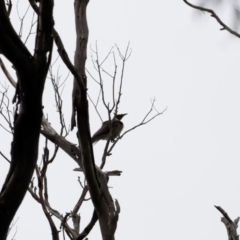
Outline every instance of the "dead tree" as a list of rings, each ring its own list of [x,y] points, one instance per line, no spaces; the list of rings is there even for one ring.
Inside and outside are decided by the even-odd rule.
[[[52,30],[54,22],[52,14],[53,10],[53,1],[40,1],[39,9],[40,7],[37,29],[38,33],[36,37],[35,50],[35,54],[31,55],[13,28],[9,19],[9,15],[11,11],[10,6],[6,10],[5,1],[1,0],[0,3],[0,53],[4,55],[14,66],[18,80],[14,100],[16,103],[16,109],[14,123],[14,131],[11,152],[11,163],[10,168],[0,194],[0,240],[5,239],[12,220],[25,195],[32,177],[38,154],[38,146],[42,114],[42,94],[47,73],[51,60],[52,49],[53,43]]]
[[[88,30],[86,12],[88,0],[74,0],[76,34],[76,47],[74,64],[71,63],[60,36],[54,27],[53,10],[53,1],[39,0],[28,0],[37,17],[37,30],[34,56],[32,56],[13,28],[9,20],[12,5],[10,0],[7,4],[7,9],[4,0],[0,0],[0,51],[12,64],[16,71],[17,82],[11,75],[0,58],[0,65],[6,77],[16,90],[14,101],[16,105],[13,122],[10,116],[9,101],[5,91],[3,92],[0,107],[0,113],[8,124],[9,130],[13,135],[13,139],[11,151],[11,159],[9,160],[0,152],[3,157],[10,163],[10,168],[0,195],[0,240],[6,239],[10,224],[27,191],[29,191],[32,196],[41,206],[51,229],[53,240],[59,240],[59,231],[51,217],[56,217],[61,223],[61,231],[71,239],[76,240],[84,239],[89,233],[98,220],[103,240],[113,240],[116,229],[120,211],[120,206],[117,200],[113,200],[108,188],[108,180],[110,176],[119,176],[122,172],[116,170],[108,172],[103,172],[107,157],[111,155],[114,148],[118,142],[124,135],[138,127],[146,124],[165,111],[158,112],[150,118],[150,113],[155,109],[153,100],[149,111],[139,123],[126,131],[111,143],[111,133],[106,143],[102,157],[102,164],[96,167],[93,150],[89,122],[89,99],[98,113],[97,106],[100,96],[108,114],[108,120],[117,115],[122,93],[123,76],[125,63],[130,55],[129,45],[123,55],[117,46],[114,46],[122,61],[122,70],[120,76],[120,85],[117,98],[115,94],[115,85],[117,73],[117,67],[115,59],[115,54],[111,49],[103,61],[99,60],[97,45],[94,51],[95,56],[94,67],[98,76],[97,81],[89,71],[88,75],[97,82],[100,90],[97,103],[93,102],[87,91],[87,77],[85,64],[87,57]],[[79,180],[82,190],[79,199],[71,211],[64,215],[54,208],[49,201],[47,173],[48,167],[55,159],[60,148],[79,166],[76,170],[82,171],[86,180],[84,184]],[[72,75],[74,79],[72,95],[72,110],[71,129],[77,127],[78,131],[77,138],[78,144],[70,142],[66,139],[68,132],[62,112],[62,102],[58,78],[52,72],[51,63],[52,47],[54,42],[61,59]],[[48,72],[53,84],[56,105],[61,125],[60,134],[55,130],[43,113],[42,97],[45,80]],[[90,194],[90,198],[94,206],[91,219],[88,225],[80,232],[80,220],[79,211],[88,191]],[[112,105],[105,103],[102,72],[112,77]],[[40,132],[45,138],[45,145],[42,157],[42,165],[37,165],[38,146]],[[110,55],[113,55],[114,67],[114,73],[110,74],[103,68],[103,64]],[[55,147],[51,158],[48,146],[49,142],[53,143]],[[32,176],[35,169],[37,179],[36,187]],[[31,33],[34,23],[32,23],[27,40]],[[2,107],[5,107],[7,115],[3,114]],[[73,227],[68,223],[70,218],[73,222]]]

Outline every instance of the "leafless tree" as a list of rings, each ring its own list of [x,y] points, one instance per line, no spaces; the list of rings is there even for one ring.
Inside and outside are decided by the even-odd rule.
[[[52,239],[57,240],[62,229],[63,239],[65,239],[65,234],[71,239],[77,240],[84,239],[89,233],[98,220],[103,240],[113,240],[116,229],[120,211],[120,205],[117,200],[113,200],[108,187],[108,180],[110,176],[120,176],[121,171],[115,170],[108,172],[103,172],[107,157],[111,155],[114,148],[120,139],[126,134],[138,127],[146,124],[165,111],[159,112],[154,107],[155,99],[152,100],[150,109],[141,121],[111,142],[111,133],[103,150],[101,166],[96,166],[91,138],[89,122],[89,98],[101,119],[101,115],[98,110],[98,104],[100,97],[108,114],[109,121],[118,114],[118,108],[121,101],[123,79],[125,64],[131,53],[129,45],[123,55],[117,45],[111,49],[103,61],[100,61],[97,44],[93,50],[92,60],[97,74],[97,78],[85,68],[87,54],[88,30],[86,11],[88,0],[74,0],[76,32],[76,47],[74,64],[71,63],[60,36],[54,27],[53,10],[54,0],[29,0],[30,6],[23,17],[19,17],[21,24],[19,35],[14,29],[9,19],[12,7],[12,1],[0,0],[0,53],[6,57],[11,63],[16,72],[17,80],[12,77],[1,58],[0,65],[5,76],[16,90],[13,100],[16,109],[12,112],[7,94],[7,87],[3,87],[2,96],[0,104],[0,113],[6,125],[0,124],[4,129],[14,135],[11,147],[11,159],[9,159],[0,151],[1,156],[10,163],[10,168],[0,194],[0,240],[6,239],[10,225],[27,191],[29,191],[33,198],[41,205],[52,232]],[[50,204],[49,199],[47,172],[49,166],[56,158],[59,149],[63,150],[78,166],[77,170],[82,172],[85,179],[83,183],[79,177],[79,183],[82,188],[80,196],[73,209],[64,215]],[[72,97],[72,108],[71,129],[77,126],[78,132],[77,137],[78,145],[67,140],[69,129],[65,122],[62,106],[61,90],[62,84],[58,75],[53,73],[52,68],[53,64],[52,59],[53,44],[55,44],[60,57],[74,78]],[[43,114],[42,97],[45,80],[47,76],[51,79],[54,91],[55,102],[61,125],[59,134]],[[88,192],[94,207],[91,220],[81,233],[80,231],[80,218],[79,211]],[[112,103],[106,103],[103,84],[103,73],[112,78]],[[94,80],[99,87],[99,95],[95,103],[88,94],[87,87],[87,75]],[[33,13],[29,33],[25,41],[21,40],[24,17],[29,11]],[[45,137],[45,144],[41,161],[37,164],[39,140],[40,133]],[[26,47],[26,43],[30,36],[35,34],[35,48],[33,56]],[[118,95],[115,95],[118,70],[116,62],[116,53],[122,61],[122,67],[120,71]],[[104,68],[104,63],[111,55],[115,66],[112,74]],[[57,218],[61,223],[61,229],[57,229],[53,217]],[[54,150],[51,156],[48,146],[50,141],[54,146]],[[36,186],[33,176],[34,170],[36,174],[37,184]],[[73,228],[69,222],[70,218],[73,222]],[[151,116],[152,111],[157,111]]]
[[[41,1],[39,7],[39,15],[37,27],[37,32],[35,48],[35,52],[33,56],[23,43],[14,29],[9,19],[9,15],[11,11],[10,3],[6,9],[5,0],[0,0],[0,51],[14,66],[18,78],[14,100],[16,104],[16,109],[14,117],[14,129],[12,146],[11,151],[11,163],[10,168],[0,194],[0,239],[5,239],[12,220],[16,212],[24,197],[33,174],[34,168],[36,164],[38,152],[38,146],[41,123],[42,115],[42,95],[46,76],[51,60],[53,42],[52,31],[54,23],[52,14],[53,10],[53,1]]]

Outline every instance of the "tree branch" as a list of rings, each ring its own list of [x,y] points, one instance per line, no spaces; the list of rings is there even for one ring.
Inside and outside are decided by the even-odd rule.
[[[53,1],[49,0],[40,0],[40,14],[38,20],[38,33],[36,37],[35,53],[33,58],[32,56],[19,38],[12,26],[9,20],[8,14],[6,10],[4,0],[0,0],[0,48],[5,57],[13,64],[17,72],[18,82],[16,90],[16,95],[15,99],[18,99],[15,114],[14,131],[11,152],[11,165],[0,194],[0,240],[5,239],[10,224],[25,195],[32,177],[38,154],[38,146],[42,113],[42,95],[47,72],[51,60],[52,46],[53,41],[51,34],[51,30],[53,26],[53,19],[52,15],[53,9]],[[18,112],[19,103],[21,106]]]
[[[98,219],[98,216],[95,210],[94,210],[91,220],[89,223],[79,235],[77,238],[77,240],[83,240],[91,231]]]
[[[216,209],[222,213],[223,217],[222,216],[221,220],[225,226],[227,230],[228,236],[228,240],[239,240],[239,234],[238,236],[237,231],[238,223],[240,218],[239,217],[233,221],[231,219],[228,215],[226,211],[225,213],[225,210],[219,206],[215,206]]]
[[[6,68],[4,63],[3,62],[1,58],[0,59],[0,66],[2,69],[2,70],[7,78],[14,88],[16,88],[17,84],[13,78],[12,78],[10,74]]]
[[[197,9],[201,11],[207,12],[211,14],[211,17],[215,18],[216,20],[223,28],[219,30],[226,30],[230,33],[239,38],[240,38],[240,34],[233,30],[229,27],[223,22],[222,21],[214,11],[210,9],[194,5],[190,3],[186,0],[183,0],[187,5],[193,8]]]
[[[21,40],[20,40],[18,35],[13,28],[10,22],[8,12],[6,11],[5,4],[4,0],[0,0],[0,34],[1,36],[0,41],[0,45],[1,53],[11,62],[12,62],[17,71],[30,71],[31,73],[31,66],[30,61],[32,57],[32,56],[28,50],[24,45]]]
[[[88,105],[86,90],[80,86],[79,87],[78,91],[80,91],[80,97],[75,98],[74,104],[77,114],[77,123],[78,129],[79,143],[82,155],[83,168],[92,201],[95,209],[97,213],[100,224],[101,231],[103,240],[114,240],[114,234],[115,230],[111,224],[114,219],[115,211],[113,202],[110,194],[108,190],[106,177],[104,175],[98,176],[96,170],[94,161],[94,157],[89,124]],[[87,80],[85,72],[86,51],[88,36],[88,29],[86,15],[86,7],[89,0],[79,0],[75,2],[75,17],[76,25],[77,41],[75,55],[75,66],[79,73],[83,78],[85,85]],[[74,90],[76,90],[76,85],[74,85]],[[102,180],[98,178],[102,176]]]
[[[38,181],[39,193],[39,197],[42,208],[45,215],[49,223],[51,229],[52,235],[52,239],[55,240],[59,240],[58,231],[52,219],[50,214],[47,209],[43,195],[43,179],[45,176],[45,174],[42,175],[44,176],[41,176],[39,170],[37,166],[36,165],[36,170]]]

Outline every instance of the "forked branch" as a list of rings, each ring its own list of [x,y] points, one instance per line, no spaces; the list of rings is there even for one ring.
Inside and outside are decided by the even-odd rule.
[[[142,121],[138,124],[131,128],[127,130],[121,135],[118,137],[107,151],[105,151],[103,156],[102,161],[101,167],[103,167],[105,163],[107,155],[108,156],[110,156],[113,149],[119,140],[123,138],[126,134],[135,129],[148,123],[158,116],[163,114],[167,109],[166,107],[162,112],[158,112],[154,105],[155,104],[155,100],[154,98],[151,102],[151,107],[150,109],[144,117]],[[156,114],[151,117],[152,118],[147,119],[150,114],[154,109],[156,112]]]
[[[236,218],[233,222],[225,210],[219,206],[215,206],[216,209],[222,213],[223,217],[222,216],[221,220],[225,226],[227,230],[228,236],[228,240],[239,240],[239,235],[237,234],[237,230],[238,224],[240,217]]]

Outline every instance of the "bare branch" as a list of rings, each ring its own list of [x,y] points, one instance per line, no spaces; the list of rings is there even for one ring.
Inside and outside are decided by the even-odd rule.
[[[1,124],[0,125],[6,132],[7,132],[11,134],[13,133],[11,132]]]
[[[74,207],[74,208],[71,214],[74,227],[76,233],[79,234],[80,226],[79,227],[80,221],[80,215],[78,213],[79,210],[82,205],[83,202],[88,191],[88,187],[86,186],[85,186],[78,201]]]
[[[215,206],[216,210],[217,209],[222,213],[223,217],[222,216],[221,220],[224,224],[227,230],[228,236],[228,240],[239,240],[239,235],[238,237],[237,231],[238,223],[240,218],[239,217],[233,221],[231,219],[228,215],[226,211],[222,208],[219,206]]]
[[[119,91],[118,98],[116,103],[114,115],[116,116],[118,111],[118,108],[120,101],[122,93],[122,89],[123,79],[125,67],[125,63],[130,56],[131,52],[130,53],[128,56],[129,44],[131,43],[128,43],[125,53],[124,57],[121,53],[121,52],[116,44],[115,44],[120,56],[122,60],[122,68],[120,82]]]
[[[83,240],[90,232],[94,226],[98,219],[98,217],[96,211],[94,211],[90,222],[89,223],[81,233],[78,237],[77,240]]]
[[[93,60],[93,55],[91,53],[91,59],[93,66],[93,67],[98,73],[97,67],[96,69],[94,58]],[[96,54],[96,52],[95,51],[91,49],[94,53]],[[91,44],[90,47],[91,48]]]
[[[36,3],[35,0],[29,0],[29,2],[31,6],[37,15],[38,13],[39,15],[39,8]]]
[[[104,165],[105,165],[107,156],[109,156],[110,155],[108,149],[110,142],[111,138],[111,134],[110,132],[109,137],[106,143],[103,154],[102,158],[102,162],[100,166],[101,169],[103,169]],[[112,125],[111,123],[110,126]]]
[[[82,189],[86,188],[85,187],[85,185],[84,187],[81,181],[80,176],[78,177],[78,181]],[[81,170],[82,170],[82,169],[81,168]]]
[[[88,93],[88,97],[91,102],[93,105],[95,109],[95,110],[97,113],[102,122],[103,122],[103,120],[97,108],[97,104],[94,104],[94,103],[89,94]],[[97,101],[97,103],[98,103],[98,102]]]
[[[159,112],[153,116],[153,117],[146,121],[147,116],[149,115],[153,108],[153,104],[152,107],[148,113],[146,115],[140,124],[137,125],[124,132],[120,137],[120,139],[126,134],[131,131],[137,128],[138,127],[139,127],[146,124],[151,121],[158,116],[163,114],[167,109],[166,107],[162,112]],[[154,102],[153,103],[154,105]]]
[[[109,149],[107,154],[108,156],[111,155],[111,152],[118,141],[123,138],[126,134],[135,129],[139,127],[148,123],[158,116],[163,114],[167,109],[166,107],[162,112],[158,112],[155,108],[154,106],[155,100],[155,99],[152,101],[151,108],[148,113],[144,116],[143,120],[138,124],[124,132],[122,135],[117,138],[111,146],[110,149]],[[153,117],[146,121],[146,119],[152,111],[154,108],[157,112],[158,113],[153,116]]]
[[[81,240],[85,238],[90,232],[94,226],[98,219],[98,217],[96,211],[94,210],[91,220],[87,226],[84,229],[78,237],[77,240]],[[115,203],[116,209],[115,213],[115,217],[113,219],[110,223],[111,227],[112,227],[112,231],[115,231],[116,227],[115,223],[116,224],[118,220],[118,215],[120,212],[120,207],[117,201],[116,199]],[[112,171],[110,172],[106,172],[104,173],[108,176],[120,176],[122,172],[120,171]]]
[[[99,85],[101,84],[93,77],[93,76],[88,70],[86,67],[85,69],[91,78]]]
[[[63,131],[65,130],[65,134],[64,137],[66,137],[67,136],[69,132],[66,127],[64,116],[62,110],[63,101],[62,100],[60,92],[59,94],[60,84],[60,76],[58,76],[58,72],[56,79],[52,72],[52,67],[49,68],[50,77],[54,91],[56,107],[58,114],[59,112],[59,117],[61,126],[60,135],[61,136],[63,135]]]
[[[222,21],[214,11],[210,9],[194,5],[190,3],[186,0],[183,0],[186,4],[193,8],[197,9],[201,11],[207,12],[211,14],[211,17],[215,18],[216,20],[223,28],[219,29],[222,30],[226,30],[235,36],[239,38],[240,38],[240,34],[233,30],[229,27],[223,22]]]
[[[122,171],[115,170],[113,171],[108,171],[104,173],[109,177],[110,176],[121,176]]]
[[[80,88],[86,90],[84,81],[83,80],[74,66],[71,62],[65,49],[62,41],[58,33],[54,27],[52,30],[52,35],[54,39],[55,43],[58,48],[57,50],[62,60],[65,64],[67,68],[68,68],[75,78]],[[29,0],[30,3],[32,7],[37,14],[39,14],[39,9],[34,0]]]
[[[28,7],[23,16],[24,17],[20,17],[19,10],[18,11],[18,6],[19,0],[17,1],[17,5],[16,5],[18,17],[21,23],[20,26],[19,35],[18,33],[20,39],[22,37],[23,25],[24,20],[29,10],[30,6],[30,4]]]
[[[111,113],[115,106],[115,84],[117,73],[117,68],[115,56],[114,50],[112,53],[113,55],[114,68],[114,72],[113,75],[112,75],[101,67],[101,70],[105,73],[110,77],[112,78],[112,92],[113,102],[113,106],[111,107],[112,108],[107,110],[111,112],[109,113]],[[109,55],[108,53],[108,55],[107,58]]]
[[[37,202],[41,204],[41,201],[38,195],[34,192],[32,188],[29,187],[28,190],[31,195]]]
[[[49,212],[48,212],[46,204],[44,200],[43,193],[43,178],[40,174],[38,167],[35,167],[36,171],[38,180],[39,194],[39,196],[42,208],[47,219],[49,223],[52,233],[53,240],[59,240],[58,231],[53,221]]]
[[[103,85],[103,81],[101,73],[101,66],[99,62],[98,50],[97,41],[96,44],[96,61],[98,74],[99,76],[100,84],[102,99],[104,105],[109,112],[109,106],[106,104],[104,90]]]
[[[37,23],[37,19],[34,23],[34,19],[35,13],[33,12],[32,20],[31,21],[31,25],[29,31],[29,32],[24,43],[25,44],[26,44],[30,36],[31,35],[35,33],[33,32],[32,31],[33,26]]]
[[[9,234],[13,228],[16,224],[19,218],[18,217],[16,221],[13,220],[9,228],[9,230],[7,234],[8,236]],[[11,239],[13,240],[17,232],[17,228],[12,238]]]
[[[7,78],[14,88],[16,88],[16,84],[17,86],[16,82],[12,77],[6,68],[6,67],[3,62],[1,58],[0,59],[0,67],[1,67],[3,72]]]
[[[78,233],[77,233],[72,229],[70,227],[67,223],[67,217],[70,215],[68,214],[64,217],[56,210],[51,207],[48,200],[48,187],[46,174],[48,165],[49,163],[49,152],[47,148],[47,140],[46,140],[43,157],[43,167],[40,175],[40,171],[37,167],[36,170],[37,175],[38,179],[39,191],[39,197],[33,192],[31,187],[29,190],[31,194],[42,206],[44,212],[48,220],[53,233],[54,237],[54,238],[59,237],[55,235],[59,233],[58,232],[53,232],[54,230],[55,231],[55,224],[53,227],[52,223],[53,223],[51,216],[52,215],[59,219],[61,221],[61,225],[69,236],[71,236],[70,238],[76,237]]]
[[[59,54],[61,58],[67,67],[73,75],[75,78],[80,88],[82,88],[86,90],[85,88],[85,84],[82,78],[79,74],[76,69],[71,62],[66,51],[65,50],[64,46],[60,37],[58,33],[54,28],[53,31],[53,35],[55,42],[56,46],[57,44]]]
[[[13,134],[14,130],[14,128],[12,124],[12,120],[11,117],[12,113],[9,109],[9,99],[7,95],[7,90],[4,90],[6,91],[2,93],[2,97],[0,105],[0,115],[2,115],[2,116],[8,125],[9,129],[8,129],[1,124],[0,125],[4,130],[11,134]],[[3,109],[5,109],[6,113],[3,112]],[[6,98],[7,104],[5,101]],[[10,129],[11,131],[8,130]]]
[[[115,83],[117,72],[117,68],[115,56],[114,51],[113,54],[114,64],[115,70],[114,68],[113,83],[112,88],[113,100],[113,104],[112,111],[113,109],[114,108],[116,103],[115,102]]]
[[[0,154],[7,162],[11,163],[11,162],[0,150]]]
[[[107,60],[109,56],[112,52],[112,49],[115,47],[113,46],[110,50],[106,56],[100,64],[100,66]]]

